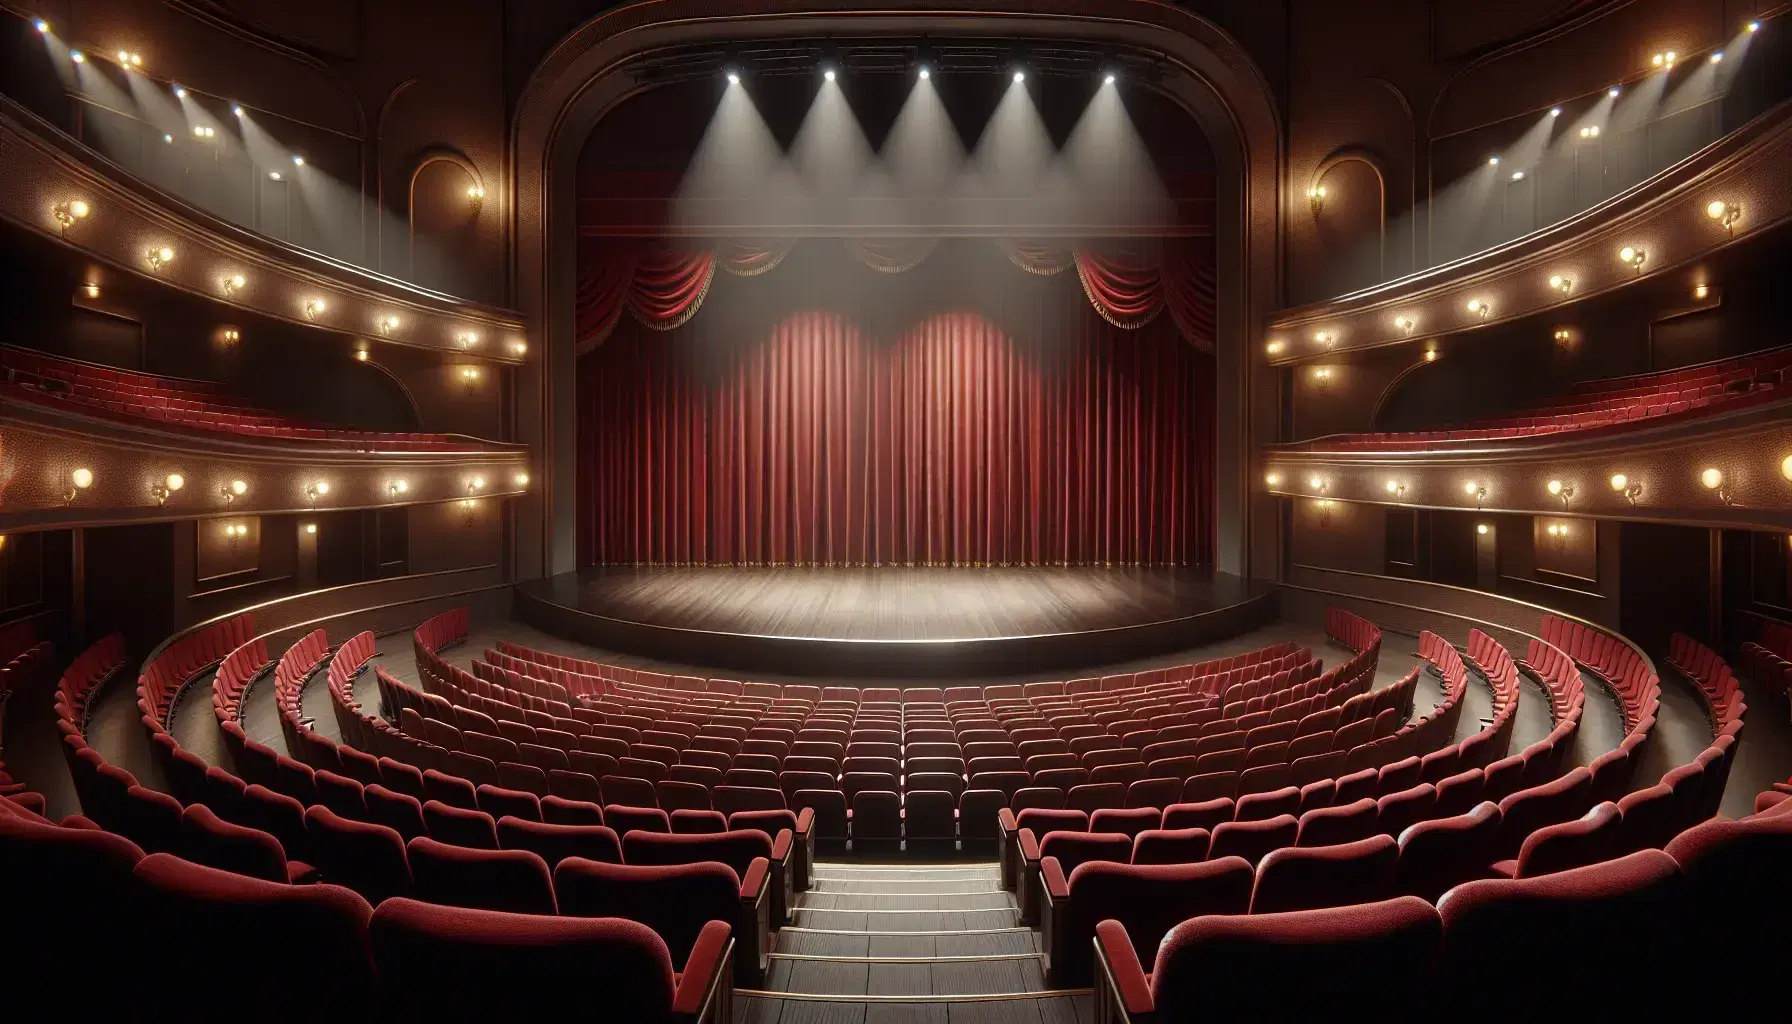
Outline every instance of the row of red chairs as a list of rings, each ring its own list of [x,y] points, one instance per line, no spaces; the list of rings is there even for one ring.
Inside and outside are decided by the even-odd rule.
[[[1671,639],[1669,662],[1686,677],[1698,685],[1719,728],[1740,719],[1746,707],[1738,680],[1728,664],[1717,652],[1682,633],[1675,633]]]
[[[42,794],[30,791],[24,783],[15,781],[7,771],[4,759],[7,709],[15,692],[21,689],[33,691],[55,674],[55,654],[53,644],[44,641],[10,656],[0,668],[0,798],[10,799],[22,806],[41,813],[45,804]]]

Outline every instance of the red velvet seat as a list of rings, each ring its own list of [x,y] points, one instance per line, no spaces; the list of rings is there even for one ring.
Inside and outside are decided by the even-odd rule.
[[[1326,846],[1354,842],[1377,833],[1377,805],[1374,799],[1365,797],[1352,803],[1308,811],[1300,816],[1298,845],[1308,847]]]
[[[444,905],[520,913],[553,914],[556,910],[550,870],[540,856],[525,850],[476,849],[452,845],[421,836],[406,845],[417,898]]]
[[[310,868],[294,860],[292,870],[279,842],[268,833],[223,821],[202,803],[186,807],[181,818],[182,850],[188,860],[217,869],[276,883],[289,882]]]
[[[1137,865],[1177,864],[1197,863],[1206,859],[1212,838],[1208,829],[1207,828],[1153,829],[1140,832],[1134,839],[1131,863]]]
[[[1120,834],[1131,840],[1144,830],[1161,827],[1162,812],[1156,806],[1124,809],[1099,809],[1090,816],[1088,829],[1089,833]]]
[[[1687,889],[1689,915],[1686,924],[1690,936],[1732,936],[1741,939],[1724,946],[1725,987],[1741,1007],[1776,1005],[1784,985],[1784,939],[1787,920],[1792,920],[1792,893],[1785,884],[1786,866],[1792,863],[1792,812],[1754,816],[1734,821],[1712,820],[1686,830],[1667,844],[1665,851],[1679,866]]]
[[[1595,806],[1578,819],[1537,829],[1526,838],[1515,861],[1503,861],[1495,865],[1496,870],[1509,877],[1527,878],[1597,863],[1610,857],[1623,825],[1616,804],[1606,802]]]
[[[1298,821],[1293,815],[1282,815],[1277,817],[1260,821],[1243,822],[1231,821],[1218,823],[1212,830],[1208,857],[1215,859],[1230,856],[1239,856],[1255,865],[1263,856],[1276,849],[1294,845],[1299,831]]]
[[[1084,863],[1066,876],[1056,857],[1047,857],[1042,863],[1046,901],[1045,964],[1048,982],[1052,988],[1083,987],[1093,982],[1092,947],[1098,922],[1118,919],[1136,949],[1155,950],[1163,935],[1183,921],[1205,914],[1244,914],[1248,908],[1252,883],[1252,866],[1240,858],[1161,865],[1133,865],[1100,861]]]
[[[1436,788],[1428,783],[1421,783],[1408,789],[1384,795],[1377,801],[1376,821],[1378,830],[1387,835],[1398,837],[1408,826],[1433,817],[1436,800]]]
[[[1319,847],[1290,847],[1271,851],[1259,863],[1249,911],[1254,914],[1307,910],[1380,901],[1394,895],[1398,847],[1392,836],[1378,835],[1358,841]]]
[[[735,971],[751,985],[763,974],[769,943],[770,900],[768,863],[756,859],[744,878],[722,862],[707,861],[690,864],[653,866],[624,864],[614,865],[570,857],[557,867],[554,880],[561,913],[568,916],[620,917],[644,923],[665,940],[674,957],[693,948],[709,921],[727,921],[734,925],[736,936]]]
[[[665,942],[644,924],[612,918],[559,918],[436,906],[410,900],[395,900],[381,906],[373,915],[370,932],[375,963],[391,1001],[409,1016],[424,1020],[555,1018],[566,1016],[632,1022],[699,1019],[706,1007],[719,1016],[718,1001],[730,999],[727,966],[731,942],[729,925],[720,920],[707,923],[676,966]]]
[[[292,970],[299,964],[319,973],[308,981],[303,1000],[320,1006],[358,1007],[376,1005],[376,981],[368,945],[369,902],[349,889],[334,885],[291,885],[200,865],[166,854],[146,856],[135,870],[139,893],[136,908],[146,936],[155,936],[156,951],[192,958],[194,963],[228,967],[231,998],[252,999],[270,1015],[281,1016],[279,1008],[293,1006]],[[129,914],[127,907],[117,907],[113,913]]]
[[[1118,920],[1097,925],[1096,955],[1106,966],[1106,978],[1094,997],[1096,1020],[1107,1020],[1122,1012],[1131,1020],[1250,1019],[1261,1012],[1266,998],[1273,998],[1276,1015],[1292,1020],[1328,1019],[1338,1014],[1341,997],[1379,1019],[1414,1020],[1422,1005],[1410,974],[1435,960],[1441,928],[1437,911],[1420,899],[1403,897],[1383,902],[1339,908],[1257,915],[1209,914],[1180,923],[1164,937],[1148,976],[1124,927]]]
[[[1236,816],[1236,806],[1231,797],[1221,797],[1202,802],[1189,802],[1173,804],[1165,808],[1161,825],[1163,829],[1203,828],[1210,830],[1221,823],[1234,820]]]
[[[601,825],[552,824],[510,817],[499,818],[497,829],[500,847],[506,850],[528,850],[541,858],[552,872],[564,858],[577,857],[607,863],[622,863],[621,842],[612,829]]]
[[[407,840],[428,833],[422,814],[422,804],[414,797],[404,793],[394,792],[381,785],[364,787],[363,794],[367,821],[392,828]]]
[[[440,842],[473,849],[497,850],[498,846],[493,818],[485,812],[454,807],[432,800],[423,805],[424,821],[430,837]]]
[[[327,881],[352,889],[374,906],[387,898],[410,895],[414,888],[405,842],[397,832],[385,826],[346,820],[319,805],[307,809],[304,814],[313,864]]]

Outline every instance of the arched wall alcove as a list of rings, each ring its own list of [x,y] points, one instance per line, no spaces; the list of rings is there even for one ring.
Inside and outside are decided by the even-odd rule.
[[[661,49],[677,46],[790,38],[951,37],[998,40],[1010,45],[1068,40],[1150,52],[1169,68],[1158,87],[1189,111],[1214,147],[1217,184],[1215,239],[1219,255],[1216,362],[1216,569],[1246,575],[1275,575],[1280,549],[1274,504],[1250,486],[1257,473],[1252,453],[1276,433],[1275,379],[1249,344],[1281,297],[1282,132],[1270,85],[1239,44],[1206,19],[1166,4],[1136,4],[1118,10],[1097,0],[1011,0],[993,9],[954,11],[919,3],[862,11],[842,2],[812,2],[771,13],[749,0],[664,0],[630,6],[595,17],[563,40],[540,65],[521,95],[512,138],[515,208],[514,295],[544,353],[520,372],[518,437],[540,452],[541,488],[517,510],[517,563],[519,576],[568,572],[576,567],[574,291],[578,157],[591,130],[607,111],[640,88],[629,66]]]
[[[480,210],[484,204],[483,181],[469,158],[452,150],[432,149],[419,156],[408,179],[406,200],[407,236],[407,267],[411,281],[451,294],[464,294],[465,288],[454,268],[475,263],[480,243],[477,232]]]

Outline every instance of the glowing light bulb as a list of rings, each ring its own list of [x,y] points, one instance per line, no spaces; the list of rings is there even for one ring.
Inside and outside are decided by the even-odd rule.
[[[1489,525],[1482,523],[1477,525],[1476,530],[1478,535],[1487,535],[1489,532]]]
[[[1025,73],[1018,70],[1013,73],[1012,80],[1016,84],[1024,82],[1025,78]]]
[[[72,471],[70,478],[74,486],[79,489],[87,489],[94,483],[94,475],[90,469],[82,467]]]
[[[71,50],[69,55],[72,62],[76,64],[81,64],[85,62],[86,58],[84,53],[79,50]]]
[[[1713,466],[1703,470],[1700,475],[1700,481],[1702,486],[1709,490],[1716,490],[1722,486],[1724,479],[1722,472]]]
[[[834,82],[836,79],[836,72],[831,68],[829,68],[824,71],[824,79],[828,82]]]

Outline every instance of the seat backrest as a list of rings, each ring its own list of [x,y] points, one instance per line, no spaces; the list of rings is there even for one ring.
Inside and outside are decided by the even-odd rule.
[[[633,832],[623,835],[623,857],[626,864],[651,866],[689,864],[712,861],[727,865],[739,876],[745,877],[753,860],[762,857],[769,860],[772,854],[771,838],[759,830],[740,830],[705,835],[685,835]]]
[[[739,877],[726,865],[711,862],[671,866],[644,866],[604,863],[578,858],[562,860],[553,875],[561,914],[571,917],[618,917],[641,922],[663,938],[675,962],[683,964],[704,925],[711,920],[735,921],[740,913]]]
[[[666,943],[648,927],[636,921],[518,914],[433,905],[411,900],[392,900],[382,904],[371,920],[370,935],[379,977],[393,1003],[420,1019],[551,1017],[566,1014],[614,1020],[655,1020],[671,1018],[675,971]]]
[[[1125,863],[1131,861],[1132,837],[1122,834],[1098,834],[1083,832],[1055,831],[1040,837],[1040,858],[1056,856],[1067,878],[1080,865],[1087,862],[1101,860]]]
[[[1244,914],[1248,909],[1252,879],[1251,865],[1241,858],[1231,857],[1208,861],[1142,865],[1096,861],[1084,863],[1069,875],[1070,899],[1064,921],[1072,949],[1089,945],[1100,920],[1119,919],[1143,962],[1154,955],[1165,934],[1185,920],[1205,914]],[[1067,980],[1080,985],[1090,979],[1079,976]]]
[[[527,850],[542,858],[551,872],[566,857],[577,857],[609,863],[622,863],[620,840],[608,826],[546,823],[506,816],[498,820],[497,831],[501,848],[508,850]]]
[[[420,836],[406,844],[418,898],[434,903],[516,913],[551,914],[556,912],[551,876],[547,863],[535,853],[525,850],[476,849],[457,846]]]
[[[308,842],[309,856],[327,881],[351,888],[376,907],[383,899],[411,895],[412,881],[405,841],[393,828],[343,819],[319,804],[306,809],[303,816]]]
[[[1398,847],[1394,839],[1384,834],[1349,843],[1318,847],[1290,847],[1269,852],[1258,866],[1251,902],[1251,914],[1274,913],[1380,901],[1394,895]]]

